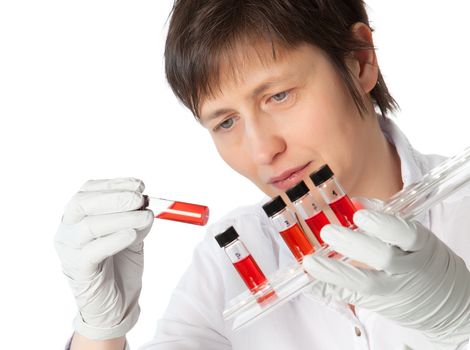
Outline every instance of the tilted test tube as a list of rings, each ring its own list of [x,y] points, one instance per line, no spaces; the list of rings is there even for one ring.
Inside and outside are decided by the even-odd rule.
[[[149,209],[153,211],[155,218],[175,221],[202,226],[206,224],[209,218],[209,209],[207,206],[178,201],[171,200],[144,195],[144,204],[141,209]]]

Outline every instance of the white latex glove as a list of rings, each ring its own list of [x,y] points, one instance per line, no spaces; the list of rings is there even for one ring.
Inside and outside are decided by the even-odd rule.
[[[67,205],[55,239],[55,246],[63,267],[63,271],[68,280],[76,300],[79,312],[74,321],[74,327],[77,332],[90,339],[101,340],[123,336],[136,324],[140,311],[138,304],[142,281],[143,263],[143,240],[150,230],[154,220],[153,213],[149,210],[138,210],[144,203],[142,192],[145,186],[141,180],[130,178],[108,180],[92,180],[85,183],[80,190]]]
[[[430,231],[417,222],[404,220],[397,217],[370,210],[358,210],[352,219],[362,232],[354,231],[335,225],[325,226],[321,233],[323,239],[331,248],[352,259],[363,263],[375,269],[358,268],[347,263],[318,256],[305,257],[303,263],[307,272],[320,281],[313,286],[311,291],[314,295],[322,297],[333,297],[343,301],[375,312],[402,326],[422,331],[434,343],[447,349],[453,349],[470,338],[470,273],[463,260],[454,253]]]

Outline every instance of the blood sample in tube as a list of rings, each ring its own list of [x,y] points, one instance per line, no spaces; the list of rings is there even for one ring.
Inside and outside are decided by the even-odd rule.
[[[265,276],[251,255],[249,255],[244,258],[238,261],[233,263],[234,266],[242,278],[249,289],[256,292],[258,290],[259,286],[263,286],[267,281]]]
[[[232,226],[223,232],[215,236],[215,238],[221,248],[223,248],[240,276],[250,291],[256,296],[256,300],[260,303],[273,296],[275,293],[269,284],[267,279],[254,259],[244,244],[239,238],[239,236],[235,229]]]
[[[301,262],[304,256],[313,253],[315,249],[314,248],[297,222],[292,212],[287,208],[285,203],[281,197],[277,196],[269,202],[263,205],[263,209],[267,215],[272,221],[290,250],[298,261]]]
[[[330,207],[342,225],[355,230],[356,227],[353,221],[353,215],[357,210],[354,205],[341,186],[329,166],[325,164],[318,170],[310,175],[313,182],[320,192],[323,198]]]
[[[142,208],[146,208],[150,209],[154,212],[155,218],[175,221],[204,226],[206,224],[209,218],[209,208],[206,206],[184,202],[152,197],[144,195],[144,200],[145,202]]]
[[[284,230],[279,232],[281,236],[295,257],[299,262],[302,261],[304,256],[310,254],[314,253],[314,248],[308,240],[305,235],[303,231],[298,224],[294,224],[294,225]]]
[[[320,245],[324,245],[324,242],[321,237],[320,232],[323,227],[328,224],[330,224],[330,222],[323,211],[322,211],[310,217],[305,219],[305,221],[314,234],[320,244]]]
[[[301,181],[293,187],[286,191],[288,197],[295,206],[296,210],[309,227],[316,238],[320,245],[325,245],[320,234],[321,229],[330,222],[323,211],[321,210],[319,206],[315,201],[304,181]]]
[[[322,249],[317,250],[317,253],[328,257],[337,259],[342,258],[340,254],[330,249],[328,245],[322,240],[320,233],[321,229],[330,222],[325,213],[320,208],[311,194],[309,189],[303,180],[285,192],[294,205],[296,210],[309,227],[316,238]]]
[[[342,225],[348,227],[354,228],[355,226],[353,219],[353,214],[357,211],[354,205],[348,196],[344,195],[335,201],[328,204],[329,205]]]

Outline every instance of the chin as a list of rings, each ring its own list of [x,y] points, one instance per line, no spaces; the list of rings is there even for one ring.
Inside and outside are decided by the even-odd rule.
[[[263,192],[268,196],[272,198],[273,198],[279,195],[284,194],[284,191],[280,190],[281,189],[273,188],[275,189],[264,190]]]

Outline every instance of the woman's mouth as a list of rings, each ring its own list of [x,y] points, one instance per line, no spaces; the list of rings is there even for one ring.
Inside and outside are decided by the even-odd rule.
[[[283,191],[287,190],[295,185],[300,182],[305,175],[306,170],[311,163],[311,161],[301,166],[289,169],[277,176],[270,178],[268,183],[279,189]]]

